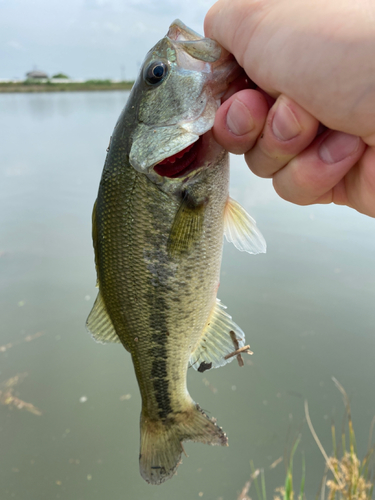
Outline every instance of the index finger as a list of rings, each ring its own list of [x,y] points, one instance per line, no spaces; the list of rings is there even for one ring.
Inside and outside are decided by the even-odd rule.
[[[230,7],[227,0],[219,0],[211,7],[206,15],[204,22],[204,26],[205,36],[214,39],[221,45],[235,56],[239,64],[244,67],[244,53],[248,41],[252,34],[246,29],[246,36],[242,36],[239,32],[243,19],[242,10]],[[250,1],[247,10],[251,9]]]
[[[253,36],[262,16],[262,9],[259,10],[259,2],[250,0],[218,0],[210,9],[206,15],[204,22],[204,30],[206,36],[215,40],[233,55],[239,64],[245,71],[248,76],[268,94],[275,98],[280,94],[280,90],[269,84],[269,80],[263,78],[262,84],[257,79],[259,72],[256,68],[264,59],[262,50],[259,50],[259,43],[256,42],[252,44]]]

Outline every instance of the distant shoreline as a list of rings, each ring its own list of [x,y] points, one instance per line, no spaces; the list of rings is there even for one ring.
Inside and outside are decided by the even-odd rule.
[[[48,92],[65,92],[88,91],[128,90],[132,88],[134,82],[98,82],[49,83],[41,83],[37,82],[33,83],[29,82],[0,82],[0,93],[25,93]]]

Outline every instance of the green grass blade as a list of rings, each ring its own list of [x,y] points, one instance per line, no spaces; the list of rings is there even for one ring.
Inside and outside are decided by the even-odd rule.
[[[258,474],[256,469],[255,469],[253,461],[251,459],[250,464],[252,472],[252,476],[255,486],[257,494],[258,500],[262,500],[261,493],[257,477]]]
[[[262,488],[263,500],[267,500],[266,493],[265,478],[264,469],[261,469],[261,482]]]
[[[333,422],[331,425],[332,441],[333,445],[333,449],[334,457],[337,458],[337,448],[336,437],[335,426]]]
[[[305,475],[306,471],[305,466],[305,458],[303,453],[302,458],[302,476],[300,490],[300,500],[303,500],[304,495],[305,479]]]
[[[345,430],[342,434],[342,452],[343,456],[345,455],[346,451],[346,441]]]
[[[285,489],[284,500],[290,500],[292,497],[293,492],[293,488],[292,475],[289,470],[288,470],[285,483]]]
[[[296,450],[299,444],[301,437],[300,435],[296,440],[292,449],[287,472],[285,483],[285,491],[284,500],[290,500],[293,496],[294,491],[293,490],[293,458]]]

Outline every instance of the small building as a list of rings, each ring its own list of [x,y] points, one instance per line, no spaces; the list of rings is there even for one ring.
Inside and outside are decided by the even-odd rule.
[[[34,70],[27,73],[26,74],[26,78],[29,80],[35,80],[39,81],[48,80],[48,75],[42,71],[36,70]]]

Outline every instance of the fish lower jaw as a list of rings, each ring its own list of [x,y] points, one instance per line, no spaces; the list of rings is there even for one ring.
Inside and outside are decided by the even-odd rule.
[[[216,162],[218,157],[223,149],[215,140],[211,129],[199,136],[198,140],[187,148],[157,164],[153,167],[153,171],[161,177],[173,179],[181,179],[185,180],[190,178],[203,169],[208,168]],[[168,161],[171,157],[173,161]],[[181,157],[177,157],[183,153]]]
[[[183,177],[184,176],[197,168],[195,162],[202,144],[202,136],[200,136],[197,141],[187,147],[176,154],[163,160],[154,166],[153,170],[159,175],[164,177],[173,178]]]

